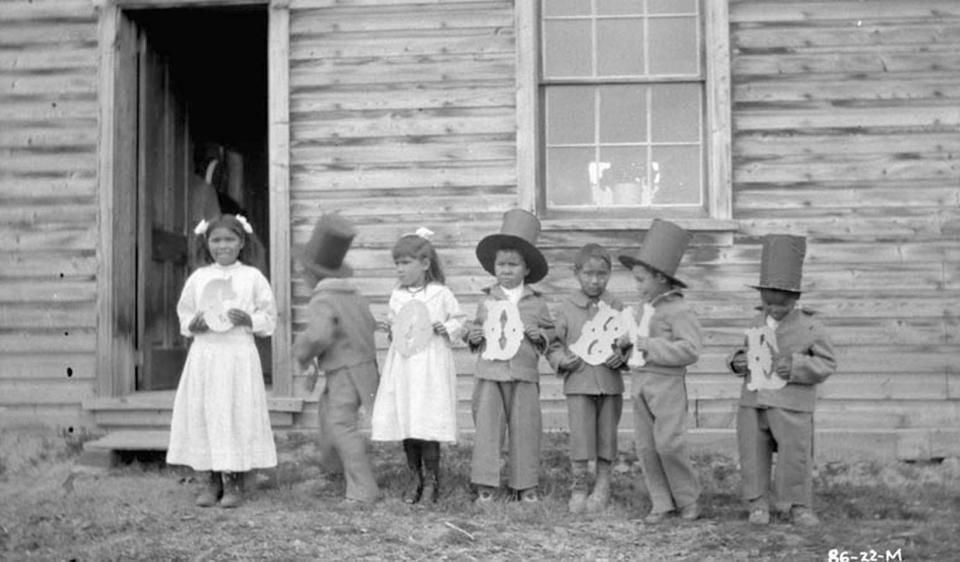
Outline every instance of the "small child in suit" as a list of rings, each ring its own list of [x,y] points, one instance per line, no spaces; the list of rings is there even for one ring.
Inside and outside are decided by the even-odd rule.
[[[465,338],[471,350],[480,353],[477,363],[472,403],[475,432],[470,481],[477,486],[477,504],[491,503],[500,484],[500,455],[504,424],[509,434],[509,464],[508,485],[522,502],[537,502],[540,444],[542,422],[539,395],[539,358],[553,338],[553,323],[543,295],[530,285],[546,277],[548,270],[547,261],[535,245],[540,228],[539,220],[526,210],[514,209],[505,213],[500,233],[483,237],[476,249],[477,257],[485,270],[496,277],[498,283],[483,290],[485,295],[478,306],[475,321],[466,332]],[[491,314],[496,314],[489,323],[485,323]]]
[[[555,315],[556,337],[547,354],[550,364],[564,380],[563,390],[567,400],[570,437],[570,455],[572,466],[571,496],[567,507],[572,514],[603,511],[609,499],[612,465],[618,453],[617,432],[622,412],[624,384],[621,369],[625,367],[625,358],[611,340],[604,349],[579,348],[589,361],[572,351],[585,329],[589,331],[602,303],[614,311],[623,311],[622,301],[606,291],[612,267],[610,254],[597,244],[587,244],[578,251],[574,259],[574,273],[580,285],[580,289],[567,297],[561,304]],[[596,479],[592,493],[588,496],[588,464],[589,460],[596,460]],[[599,338],[590,345],[599,345]]]
[[[300,257],[305,280],[313,290],[307,313],[308,327],[297,338],[292,348],[301,373],[308,373],[308,390],[313,391],[318,369],[323,372],[326,383],[321,399],[321,439],[324,450],[330,444],[341,460],[346,481],[346,501],[367,503],[377,501],[379,492],[367,453],[367,442],[359,430],[358,412],[361,406],[370,413],[379,382],[374,336],[376,324],[367,301],[347,278],[352,275],[352,270],[343,260],[355,235],[353,227],[339,215],[332,214],[321,217]]]
[[[775,331],[775,347],[767,351],[772,355],[772,374],[786,382],[781,388],[748,388],[748,351],[745,347],[735,351],[728,362],[730,369],[744,380],[737,417],[737,432],[744,501],[749,503],[749,522],[765,526],[770,520],[768,493],[771,482],[772,454],[777,451],[776,471],[773,480],[773,491],[778,502],[789,507],[789,514],[794,523],[806,526],[818,526],[819,520],[812,509],[812,481],[814,426],[813,414],[816,401],[816,385],[827,379],[835,370],[837,365],[833,345],[823,326],[797,304],[801,293],[802,267],[806,245],[804,237],[786,235],[768,235],[763,238],[760,283],[755,288],[759,290],[762,303],[761,313],[752,324],[756,327],[767,326]]]
[[[671,513],[677,511],[682,520],[696,520],[700,514],[699,504],[700,486],[688,455],[685,436],[687,401],[685,378],[687,367],[697,362],[703,344],[699,320],[686,304],[682,290],[687,285],[676,277],[676,271],[690,239],[688,232],[671,222],[655,219],[645,237],[638,255],[624,254],[619,256],[621,263],[633,273],[642,302],[650,305],[655,309],[649,325],[649,335],[621,342],[633,347],[632,353],[642,353],[646,364],[633,369],[632,392],[638,455],[652,507],[644,521],[648,524],[659,524]]]

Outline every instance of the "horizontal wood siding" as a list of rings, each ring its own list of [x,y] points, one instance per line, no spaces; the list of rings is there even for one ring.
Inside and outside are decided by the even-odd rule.
[[[480,237],[498,227],[501,214],[516,204],[516,147],[515,40],[513,2],[501,0],[438,2],[300,0],[292,3],[290,19],[291,219],[293,246],[304,244],[316,219],[326,212],[340,212],[355,222],[359,231],[348,259],[357,271],[357,284],[373,300],[377,316],[386,316],[386,302],[395,279],[390,249],[398,237],[423,225],[435,230],[450,284],[464,300],[471,300],[485,281],[472,250]],[[293,290],[294,333],[302,331],[309,290],[296,278]],[[470,357],[459,351],[464,381],[471,380]],[[307,413],[301,423],[313,425],[316,417]],[[379,341],[382,354],[388,342]]]
[[[756,271],[756,263],[744,250],[766,232],[792,232],[808,236],[809,252],[805,270],[806,304],[820,312],[840,347],[840,372],[822,386],[816,417],[818,428],[855,429],[957,428],[960,423],[960,345],[957,320],[960,194],[960,78],[956,54],[960,46],[960,4],[951,1],[923,0],[904,2],[885,0],[819,2],[738,0],[731,3],[731,29],[734,142],[734,215],[743,225],[733,253],[744,256],[739,265],[719,265],[724,278],[744,267]],[[719,388],[713,401],[697,400],[697,423],[712,426],[732,423],[731,410]]]
[[[960,39],[960,20],[953,2],[872,2],[731,2],[734,146],[734,217],[742,227],[737,234],[698,232],[680,270],[692,288],[688,297],[703,321],[706,347],[689,378],[690,425],[701,436],[732,436],[739,384],[725,369],[724,357],[739,342],[758,298],[747,286],[758,278],[761,235],[771,232],[792,232],[809,237],[804,302],[818,311],[839,345],[840,372],[822,388],[816,423],[825,434],[854,436],[866,443],[891,444],[886,454],[938,454],[949,440],[931,438],[934,430],[960,424],[957,321],[960,200],[956,46]],[[449,282],[468,314],[474,313],[480,289],[491,282],[474,257],[475,242],[498,229],[500,213],[516,201],[513,26],[511,2],[293,1],[291,52],[292,210],[295,243],[304,243],[313,220],[323,212],[339,210],[357,221],[360,231],[350,256],[361,290],[372,298],[375,315],[382,318],[394,279],[389,249],[397,236],[422,224],[433,229]],[[546,224],[540,242],[551,265],[551,273],[540,285],[553,304],[576,287],[569,269],[572,250],[589,241],[617,250],[636,248],[642,233],[619,229],[579,229],[574,222]],[[543,362],[541,390],[545,429],[566,429],[566,410],[560,382]],[[461,428],[472,429],[468,403],[476,359],[460,346],[455,351],[458,366]],[[609,288],[630,303],[635,299],[629,274],[617,265]],[[294,332],[303,329],[307,287],[295,286]],[[632,418],[627,404],[621,429],[630,429]],[[389,344],[378,334],[381,357]]]
[[[0,427],[14,427],[42,424],[70,431],[90,421],[80,408],[81,401],[92,396],[95,386],[98,211],[96,188],[98,101],[97,16],[92,2],[63,0],[9,0],[0,3],[0,265]]]

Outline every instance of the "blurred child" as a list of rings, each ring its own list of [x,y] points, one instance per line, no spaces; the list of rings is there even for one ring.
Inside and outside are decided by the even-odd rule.
[[[612,265],[609,253],[597,244],[587,244],[578,251],[574,259],[574,273],[581,288],[566,298],[555,313],[556,337],[547,354],[550,363],[564,380],[563,390],[567,400],[570,437],[570,455],[572,466],[571,495],[568,506],[570,513],[596,512],[604,509],[609,499],[612,466],[618,454],[617,433],[622,411],[624,385],[620,369],[625,366],[625,360],[618,347],[608,344],[602,352],[605,356],[602,363],[590,364],[570,349],[581,337],[586,325],[596,317],[601,302],[615,311],[621,311],[623,306],[619,299],[606,292]],[[596,460],[596,479],[592,493],[588,496],[588,464],[589,460]]]
[[[735,351],[729,362],[730,369],[744,380],[737,417],[737,432],[744,501],[749,503],[749,522],[765,526],[770,520],[768,492],[771,488],[772,455],[778,453],[772,489],[777,502],[787,507],[793,523],[813,527],[820,522],[812,509],[813,501],[812,478],[814,431],[813,413],[816,401],[816,385],[827,379],[835,370],[837,365],[833,345],[823,326],[797,304],[801,292],[802,266],[806,245],[804,237],[772,234],[763,237],[760,282],[755,288],[760,291],[762,308],[753,325],[773,328],[775,335],[771,373],[787,383],[780,388],[760,388],[754,391],[747,387],[749,373],[746,347]]]
[[[167,463],[187,465],[198,471],[208,471],[206,486],[196,500],[197,506],[208,507],[217,504],[227,509],[242,504],[244,474],[251,469],[277,466],[276,452],[268,411],[262,369],[253,336],[269,337],[275,328],[276,309],[270,284],[258,269],[245,264],[252,229],[243,216],[221,215],[208,223],[205,219],[196,227],[198,260],[207,263],[188,277],[177,305],[182,335],[193,338],[174,400]],[[212,298],[207,286],[219,287]]]
[[[434,233],[424,227],[415,233],[402,236],[393,247],[392,253],[399,282],[391,294],[389,303],[390,322],[393,332],[372,414],[372,439],[376,441],[402,441],[413,483],[402,499],[407,503],[436,502],[440,494],[440,441],[454,443],[457,437],[457,417],[456,368],[450,340],[459,335],[464,318],[453,292],[444,284],[445,279],[436,251],[428,238]],[[425,313],[428,317],[416,318]]]
[[[472,402],[475,434],[471,468],[471,482],[477,486],[477,502],[483,504],[494,500],[494,491],[500,486],[500,454],[504,423],[509,434],[508,463],[508,485],[522,502],[537,502],[541,424],[538,359],[553,338],[553,324],[544,296],[530,285],[546,277],[548,270],[547,261],[535,245],[540,228],[539,220],[526,210],[514,209],[504,214],[501,232],[482,238],[476,249],[477,257],[485,270],[496,277],[497,283],[483,290],[486,295],[478,305],[476,319],[464,336],[472,351],[479,351]],[[490,308],[499,312],[486,324]],[[511,315],[518,310],[518,319]]]
[[[640,252],[635,255],[619,255],[620,262],[634,274],[641,302],[651,304],[655,311],[650,323],[649,336],[630,341],[633,354],[642,354],[646,364],[633,370],[632,392],[638,457],[653,508],[643,521],[649,524],[660,523],[675,510],[683,520],[696,520],[700,514],[699,504],[700,486],[688,455],[685,436],[686,428],[687,393],[685,383],[687,368],[698,360],[702,345],[700,323],[685,302],[682,290],[687,285],[676,277],[676,271],[691,237],[685,230],[671,222],[655,219],[644,238]]]
[[[342,464],[346,482],[346,501],[368,503],[378,500],[379,492],[367,453],[367,442],[358,429],[360,407],[369,413],[379,383],[374,336],[376,325],[367,301],[347,278],[352,275],[352,269],[343,261],[355,235],[353,227],[341,215],[329,214],[320,218],[300,256],[305,281],[313,290],[307,313],[307,329],[294,341],[293,354],[302,373],[308,373],[308,391],[316,381],[315,369],[322,371],[326,383],[321,399],[321,439],[330,441]]]

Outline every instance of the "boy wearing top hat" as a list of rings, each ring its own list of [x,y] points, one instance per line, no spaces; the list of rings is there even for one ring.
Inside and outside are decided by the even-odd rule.
[[[806,245],[804,237],[772,234],[763,237],[760,282],[755,288],[759,290],[762,303],[761,312],[752,325],[757,327],[768,326],[774,329],[776,345],[772,363],[773,375],[787,381],[783,387],[752,390],[747,387],[748,364],[746,347],[736,350],[727,364],[736,375],[744,378],[737,418],[737,433],[744,499],[749,505],[749,522],[756,524],[768,524],[770,519],[768,493],[770,489],[772,454],[777,451],[777,464],[772,489],[779,504],[789,507],[789,515],[794,523],[807,526],[817,525],[819,521],[812,509],[812,478],[814,430],[813,415],[816,399],[816,387],[836,370],[836,360],[833,345],[822,325],[797,305],[801,292],[802,266]]]
[[[549,270],[546,260],[535,244],[540,228],[539,220],[526,210],[514,209],[504,213],[501,232],[482,238],[475,252],[484,269],[496,277],[497,283],[483,290],[485,294],[478,307],[475,321],[464,335],[471,350],[479,352],[472,403],[475,431],[471,468],[471,482],[478,487],[477,503],[493,501],[495,489],[500,486],[500,452],[504,425],[508,432],[508,485],[522,502],[537,502],[537,493],[541,428],[541,416],[539,396],[539,357],[553,337],[553,323],[542,293],[529,285],[543,279]],[[486,341],[484,326],[490,308],[502,304],[495,301],[507,301],[515,305],[522,323],[522,333],[517,329],[511,333],[514,342],[520,338],[519,346],[513,355],[497,354],[499,358],[484,358],[485,351],[492,347],[510,347],[506,324],[496,341]]]
[[[688,232],[671,222],[655,219],[644,238],[638,254],[620,254],[619,259],[634,275],[641,301],[649,304],[655,309],[649,325],[649,336],[634,339],[621,337],[621,345],[633,347],[632,354],[642,353],[646,364],[632,370],[632,392],[638,455],[652,507],[644,521],[649,524],[661,523],[671,512],[677,512],[683,520],[696,520],[700,513],[699,505],[700,485],[689,458],[685,441],[687,398],[685,379],[687,368],[698,360],[702,345],[701,327],[698,320],[685,302],[681,290],[687,286],[676,277],[676,271],[690,239]]]
[[[376,324],[367,301],[347,279],[353,271],[343,260],[356,233],[347,220],[336,214],[321,216],[300,256],[304,279],[314,289],[307,311],[308,326],[293,344],[293,353],[301,372],[309,373],[306,389],[311,392],[316,381],[315,368],[324,373],[326,383],[321,399],[321,439],[326,450],[330,447],[339,455],[346,481],[346,501],[373,502],[378,498],[379,492],[367,454],[367,445],[358,428],[358,412],[361,406],[370,413],[379,382],[379,374],[376,362],[374,335]]]

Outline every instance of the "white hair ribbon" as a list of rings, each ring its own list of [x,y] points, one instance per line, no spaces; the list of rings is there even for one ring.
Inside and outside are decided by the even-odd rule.
[[[209,223],[206,219],[202,219],[196,226],[193,231],[195,235],[204,235],[209,227]]]
[[[429,241],[430,239],[435,233],[429,229],[421,226],[413,233],[416,235]]]
[[[248,234],[252,234],[253,230],[251,226],[247,220],[243,215],[238,215],[235,216],[238,222],[240,222],[242,226],[244,231]]]

